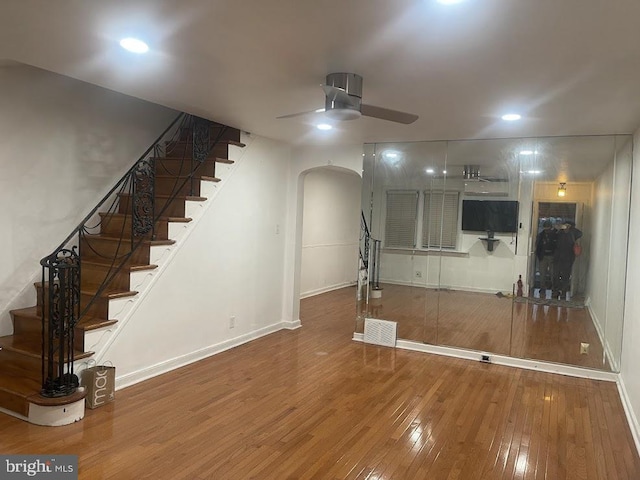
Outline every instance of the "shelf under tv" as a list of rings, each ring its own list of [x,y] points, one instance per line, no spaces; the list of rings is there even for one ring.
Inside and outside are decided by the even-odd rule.
[[[494,249],[494,244],[501,241],[498,239],[491,237],[479,237],[479,239],[485,242],[486,242],[486,247],[488,252],[492,252]]]

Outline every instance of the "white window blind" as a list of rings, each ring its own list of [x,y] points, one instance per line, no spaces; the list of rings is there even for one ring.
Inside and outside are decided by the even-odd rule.
[[[418,197],[418,191],[404,191],[387,191],[385,231],[385,246],[393,248],[415,248],[416,235]]]
[[[459,198],[459,192],[448,192],[424,191],[424,202],[422,232],[422,246],[425,248],[434,247],[455,249],[457,241]]]

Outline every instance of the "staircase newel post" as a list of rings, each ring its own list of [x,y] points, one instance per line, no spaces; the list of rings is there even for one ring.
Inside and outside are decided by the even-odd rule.
[[[43,330],[42,363],[43,380],[41,395],[48,397],[53,397],[69,395],[74,392],[79,384],[78,378],[74,373],[74,330],[79,316],[80,298],[80,264],[76,245],[70,249],[62,249],[43,260],[42,307]],[[58,369],[53,368],[56,360],[58,364]],[[48,283],[43,282],[48,277]],[[47,289],[48,295],[43,292]],[[45,336],[45,327],[48,332]],[[44,273],[48,269],[48,275]]]

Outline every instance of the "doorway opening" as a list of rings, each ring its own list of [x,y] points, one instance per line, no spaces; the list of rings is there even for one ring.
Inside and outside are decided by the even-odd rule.
[[[542,233],[546,227],[559,232],[567,222],[572,222],[578,230],[582,222],[582,204],[567,202],[537,202],[534,206],[534,226],[532,230],[533,240],[533,248],[531,253],[529,277],[529,283],[530,287],[529,296],[535,298],[550,299],[558,288],[554,279],[554,267],[553,254],[549,255],[547,250],[546,256],[544,247],[538,245],[545,241]],[[568,301],[574,304],[584,305],[584,282],[580,275],[581,270],[574,263],[570,281],[571,289],[567,292],[563,292],[563,297],[559,300]]]

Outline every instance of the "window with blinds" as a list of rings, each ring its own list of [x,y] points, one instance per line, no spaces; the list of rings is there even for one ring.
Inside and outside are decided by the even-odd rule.
[[[387,191],[385,231],[385,246],[391,248],[415,248],[416,239],[418,197],[418,191]]]
[[[424,191],[424,201],[422,231],[422,248],[456,248],[458,228],[459,192]]]

